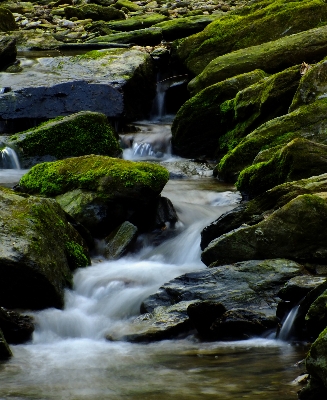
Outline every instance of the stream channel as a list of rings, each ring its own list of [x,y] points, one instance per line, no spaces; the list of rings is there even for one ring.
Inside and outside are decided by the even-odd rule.
[[[124,157],[130,159],[162,159],[162,165],[168,166],[174,179],[169,180],[162,194],[173,202],[180,220],[177,224],[175,235],[156,247],[146,244],[138,253],[116,261],[107,261],[99,256],[95,256],[90,267],[77,270],[74,276],[74,290],[66,290],[64,310],[52,309],[31,313],[37,322],[32,342],[22,345],[11,346],[14,356],[8,362],[0,362],[0,399],[127,399],[150,400],[177,399],[181,400],[198,399],[258,399],[281,400],[296,399],[299,386],[291,382],[304,371],[304,366],[296,363],[304,358],[306,349],[304,345],[295,345],[272,338],[253,338],[246,341],[222,342],[202,342],[192,333],[187,337],[147,344],[107,341],[106,335],[115,336],[115,332],[126,333],[130,331],[133,318],[138,315],[141,302],[166,282],[185,273],[206,267],[200,260],[200,231],[209,223],[225,212],[236,206],[240,198],[234,187],[220,183],[212,177],[210,171],[199,170],[192,178],[182,178],[174,170],[174,163],[187,165],[188,161],[171,156],[169,149],[169,124],[145,122],[138,125],[141,130],[138,134],[125,135],[125,140],[131,146],[124,151]],[[0,172],[0,185],[11,186],[26,171],[3,168]]]

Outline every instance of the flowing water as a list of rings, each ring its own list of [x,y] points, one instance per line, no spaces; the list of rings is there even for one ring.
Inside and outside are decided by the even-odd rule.
[[[50,309],[33,313],[36,323],[36,330],[30,344],[11,346],[15,357],[6,362],[0,362],[0,399],[110,399],[158,400],[171,399],[181,400],[210,399],[232,400],[247,398],[278,400],[295,399],[299,387],[290,383],[304,370],[295,364],[303,358],[305,349],[300,346],[292,346],[286,342],[260,338],[237,342],[201,342],[193,335],[178,339],[149,344],[134,344],[121,341],[106,341],[105,336],[118,337],[131,331],[133,318],[138,315],[141,302],[164,283],[184,273],[205,268],[200,259],[200,232],[203,227],[237,204],[240,198],[231,186],[220,184],[211,177],[171,180],[162,193],[173,201],[180,219],[175,228],[175,236],[156,247],[146,244],[137,254],[115,261],[107,261],[100,257],[93,258],[92,266],[76,271],[74,278],[74,290],[66,290],[64,310]],[[152,127],[148,136],[162,132],[163,142],[168,138],[165,128]],[[171,159],[166,147],[161,150],[165,161]],[[129,151],[130,158],[146,156]],[[150,140],[143,131],[143,144]]]

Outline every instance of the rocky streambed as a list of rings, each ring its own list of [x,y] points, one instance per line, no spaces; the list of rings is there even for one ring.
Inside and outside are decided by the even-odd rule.
[[[119,0],[93,3],[19,3],[2,2],[0,9],[0,117],[2,169],[7,167],[8,149],[17,153],[23,168],[29,169],[11,190],[8,177],[0,193],[1,280],[0,299],[1,357],[12,360],[3,362],[6,380],[12,367],[24,382],[27,377],[19,372],[19,362],[26,366],[26,354],[37,364],[38,353],[51,361],[51,373],[61,367],[60,354],[70,347],[68,365],[74,366],[78,355],[86,362],[85,348],[92,347],[92,355],[115,353],[119,359],[124,352],[129,361],[134,350],[143,361],[135,364],[146,370],[160,362],[158,376],[173,376],[166,368],[181,359],[181,371],[187,370],[187,378],[168,390],[165,379],[148,391],[142,382],[140,390],[100,383],[88,392],[83,385],[72,385],[60,374],[54,374],[52,398],[78,395],[111,398],[170,395],[184,398],[216,396],[218,386],[223,387],[222,399],[258,394],[262,398],[295,398],[301,383],[309,382],[299,393],[301,399],[320,399],[326,396],[326,253],[327,183],[326,156],[326,3],[321,0],[284,1],[260,0],[245,2],[135,2]],[[229,359],[219,363],[225,348],[229,355],[236,349],[237,359],[242,367],[262,353],[278,364],[278,353],[287,353],[280,375],[289,369],[292,380],[278,375],[278,384],[257,392],[235,383],[236,391],[211,378],[210,367],[216,372],[234,365]],[[196,383],[193,394],[188,389],[193,371],[184,357],[210,358],[210,363],[195,363]],[[50,387],[41,383],[46,375],[37,377],[31,371],[33,384],[22,389],[34,397],[33,385],[42,386],[41,399]],[[4,385],[2,396],[22,396],[10,381]],[[255,362],[248,372],[257,378],[263,364]],[[128,362],[120,364],[119,373],[129,377]],[[287,346],[284,342],[309,343],[308,348]],[[30,309],[28,317],[13,313],[12,309]],[[112,376],[112,365],[105,362],[101,370]],[[250,347],[251,359],[238,355]],[[271,370],[262,379],[277,379]],[[152,126],[136,119],[157,120]],[[171,130],[166,112],[173,114]],[[80,364],[83,377],[90,370]],[[33,338],[29,345],[16,344]],[[293,364],[306,356],[306,363]],[[299,374],[294,386],[287,386]],[[37,324],[33,336],[33,318]],[[157,348],[148,343],[158,341]]]

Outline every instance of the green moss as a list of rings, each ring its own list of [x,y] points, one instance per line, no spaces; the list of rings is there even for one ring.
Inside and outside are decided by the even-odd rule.
[[[102,192],[109,195],[124,188],[139,186],[152,190],[155,192],[160,192],[170,177],[167,170],[160,166],[142,162],[134,162],[107,157],[90,155],[92,156],[73,158],[55,162],[39,164],[34,167],[25,175],[20,179],[20,184],[28,193],[38,193],[48,196],[55,196],[77,188],[94,191]]]
[[[97,154],[118,155],[121,151],[117,138],[113,129],[103,114],[90,112],[82,112],[66,117],[59,117],[42,124],[34,129],[12,136],[8,143],[15,146],[23,151],[24,156],[33,156],[52,155],[59,159],[69,156],[76,156],[93,153]]]
[[[131,43],[139,45],[155,45],[160,43],[162,39],[162,32],[161,28],[147,28],[126,32],[120,32],[104,36],[100,36],[89,41],[89,43],[110,42],[114,43],[129,44]]]
[[[189,69],[195,74],[199,74],[209,62],[221,55],[240,49],[278,39],[282,37],[310,29],[316,27],[321,26],[323,20],[327,20],[327,6],[323,0],[267,0],[259,1],[234,11],[207,26],[203,31],[186,39],[178,45],[177,54],[186,64]]]
[[[108,29],[112,29],[118,31],[126,31],[124,32],[132,31],[140,29],[148,28],[163,21],[167,21],[168,17],[156,13],[150,14],[146,13],[148,14],[133,16],[125,20],[108,22],[106,25]]]
[[[89,261],[88,257],[86,257],[84,248],[79,244],[73,241],[67,241],[65,245],[67,253],[67,256],[69,260],[71,265],[75,267],[73,269],[83,267],[89,265]]]

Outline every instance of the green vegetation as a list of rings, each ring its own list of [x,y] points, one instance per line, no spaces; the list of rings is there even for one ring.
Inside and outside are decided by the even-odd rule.
[[[160,166],[143,162],[134,162],[102,156],[91,155],[77,158],[72,158],[49,163],[44,163],[36,165],[25,175],[20,179],[20,184],[27,193],[37,193],[47,196],[55,196],[77,188],[94,191],[114,196],[115,191],[119,191],[129,187],[140,186],[146,189],[159,193],[167,182],[169,178],[169,174],[167,170]]]

